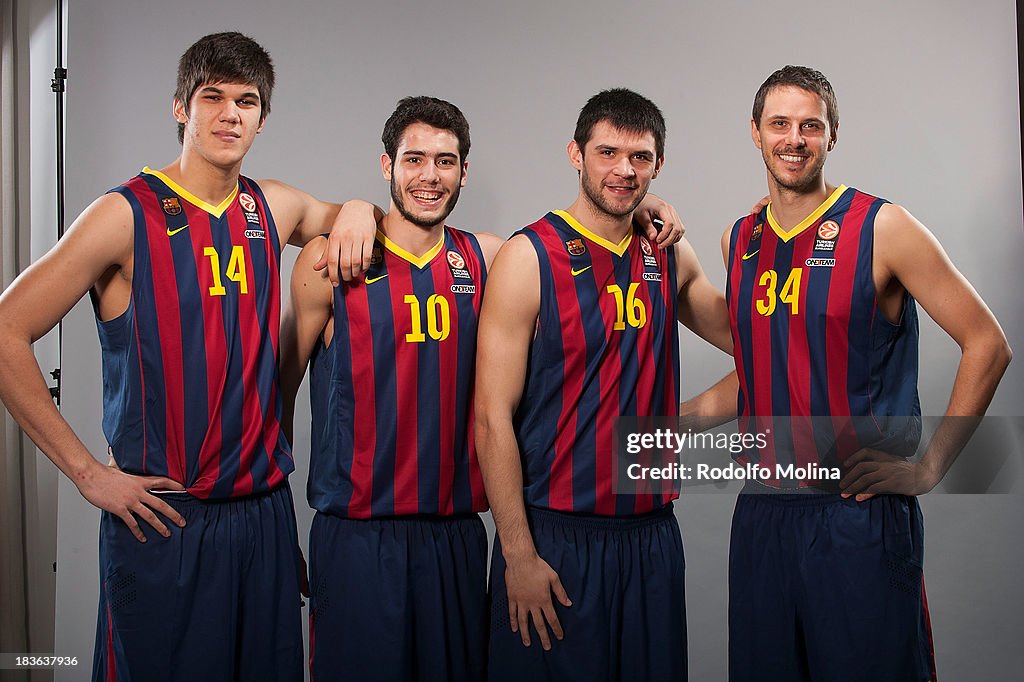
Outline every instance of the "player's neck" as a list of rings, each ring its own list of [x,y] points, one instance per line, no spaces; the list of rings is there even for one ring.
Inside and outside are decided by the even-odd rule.
[[[580,224],[596,235],[614,244],[618,244],[625,238],[632,228],[632,212],[625,216],[614,216],[596,207],[582,191],[575,202],[567,208],[566,212],[573,216]]]
[[[823,177],[813,187],[806,190],[793,190],[779,186],[769,175],[769,194],[771,201],[771,211],[774,218],[783,229],[791,229],[800,223],[820,206],[835,191],[835,186],[828,184]]]
[[[442,222],[429,227],[421,227],[406,220],[397,209],[393,209],[384,216],[378,226],[381,232],[390,240],[400,247],[414,256],[421,257],[437,245],[443,235],[444,223]]]
[[[219,205],[237,186],[240,170],[240,163],[228,168],[217,167],[197,156],[185,153],[161,171],[166,176],[198,198],[214,206]]]

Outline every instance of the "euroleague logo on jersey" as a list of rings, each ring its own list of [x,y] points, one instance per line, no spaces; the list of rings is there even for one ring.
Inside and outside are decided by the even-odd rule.
[[[835,239],[839,232],[839,225],[835,221],[829,220],[821,224],[818,229],[818,236],[820,239],[829,240]]]
[[[836,239],[839,233],[840,227],[837,222],[829,220],[820,224],[817,231],[817,238],[815,241],[815,251],[833,251],[835,248]]]
[[[453,277],[465,279],[472,279],[471,275],[465,267],[466,265],[464,258],[456,251],[449,250],[445,255],[450,266]]]
[[[449,250],[446,255],[448,262],[452,268],[458,268],[460,269],[465,268],[465,262],[462,256],[457,252]]]
[[[649,242],[645,237],[641,237],[640,242],[641,248],[644,254],[648,256],[653,256],[653,250]]]
[[[260,224],[260,220],[255,199],[248,193],[243,192],[238,195],[238,201],[245,214],[246,221],[258,225]]]
[[[245,211],[253,212],[256,211],[256,203],[253,197],[247,193],[243,192],[238,197],[239,203]]]

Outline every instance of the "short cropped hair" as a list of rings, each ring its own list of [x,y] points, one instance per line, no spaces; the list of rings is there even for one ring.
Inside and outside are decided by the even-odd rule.
[[[666,129],[665,121],[661,111],[652,101],[633,91],[623,88],[615,88],[600,92],[589,99],[580,112],[573,138],[582,152],[590,138],[595,125],[602,121],[606,121],[616,128],[640,134],[650,133],[654,136],[657,158],[663,158]]]
[[[270,111],[271,96],[275,81],[274,66],[266,50],[252,39],[238,32],[223,32],[204,36],[187,49],[179,61],[176,90],[174,97],[182,103],[187,114],[191,97],[198,88],[206,84],[223,83],[241,83],[255,85],[259,94],[261,103],[260,122],[264,120]],[[184,138],[184,124],[178,122],[178,139],[181,144]]]
[[[448,131],[454,134],[458,141],[460,164],[467,160],[471,145],[469,125],[461,110],[450,102],[430,96],[410,96],[399,100],[394,111],[388,119],[384,127],[381,138],[385,152],[391,159],[395,159],[402,136],[407,128],[414,123],[423,123],[432,127]]]
[[[837,100],[830,82],[820,71],[804,66],[787,65],[771,74],[760,87],[755,95],[752,112],[752,117],[756,125],[760,125],[760,121],[764,108],[766,97],[774,88],[789,86],[797,87],[820,97],[825,105],[829,126],[834,132],[839,123],[839,112]]]

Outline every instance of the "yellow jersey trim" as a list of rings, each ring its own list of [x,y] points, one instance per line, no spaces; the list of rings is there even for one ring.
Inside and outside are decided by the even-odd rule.
[[[786,243],[805,230],[820,219],[825,212],[833,206],[847,189],[846,185],[839,185],[829,197],[810,214],[790,230],[784,230],[779,224],[772,213],[771,202],[767,207],[767,221],[775,233]]]
[[[389,251],[418,268],[422,268],[435,258],[442,248],[444,243],[444,236],[443,234],[437,243],[423,255],[419,257],[414,255],[391,240],[382,232],[378,229],[376,235],[376,239]]]
[[[572,228],[583,236],[615,254],[621,257],[626,251],[631,242],[633,235],[633,230],[631,229],[618,245],[592,232],[583,226],[579,221],[566,211],[562,210],[556,210],[552,212],[560,217]]]
[[[169,187],[169,188],[188,202],[218,218],[222,216],[224,212],[236,197],[238,193],[238,186],[237,181],[233,190],[219,205],[215,206],[200,199],[168,177],[168,176],[160,171],[151,169],[147,166],[141,172],[157,177]]]

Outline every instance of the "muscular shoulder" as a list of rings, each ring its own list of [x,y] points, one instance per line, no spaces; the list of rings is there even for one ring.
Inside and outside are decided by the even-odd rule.
[[[491,233],[481,232],[475,234],[482,250],[487,267],[489,268],[494,261],[497,254],[505,242],[505,240]]]
[[[261,179],[255,181],[262,191],[267,201],[268,205],[276,220],[287,218],[289,210],[294,210],[300,203],[297,189],[280,181],[272,179]]]
[[[124,196],[116,192],[110,192],[94,200],[76,219],[67,233],[66,244],[70,249],[88,251],[94,258],[104,261],[98,265],[106,267],[113,265],[126,265],[130,260],[133,241],[134,214],[131,206]]]

